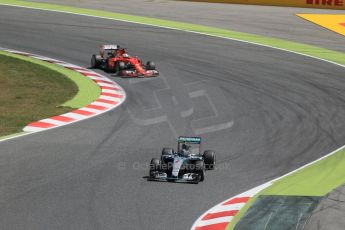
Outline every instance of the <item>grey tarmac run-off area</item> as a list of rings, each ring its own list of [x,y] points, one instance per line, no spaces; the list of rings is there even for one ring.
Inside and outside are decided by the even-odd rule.
[[[205,3],[165,0],[65,0],[30,0],[28,1],[59,4],[79,7],[96,9],[143,16],[186,22],[229,29],[237,31],[284,39],[301,43],[304,43],[339,51],[345,52],[345,41],[343,36],[329,31],[296,16],[297,13],[328,14],[343,14],[344,12],[340,10],[332,10],[266,6],[256,6],[233,4]]]
[[[316,60],[266,48],[226,40],[133,24],[54,13],[0,6],[0,46],[36,53],[70,62],[77,65],[88,66],[90,54],[96,52],[99,44],[117,41],[129,48],[132,53],[155,61],[162,74],[159,78],[151,80],[116,79],[129,94],[126,103],[118,109],[101,116],[70,126],[0,143],[0,225],[1,229],[115,229],[188,229],[196,218],[204,211],[216,203],[290,171],[323,155],[344,144],[345,86],[344,69]],[[159,155],[160,148],[164,145],[174,145],[175,134],[193,134],[204,131],[203,126],[213,120],[204,120],[215,115],[214,109],[222,112],[215,123],[232,124],[226,129],[202,134],[205,148],[215,148],[218,153],[218,161],[224,167],[207,174],[206,181],[196,186],[161,183],[150,183],[143,179],[147,172],[144,166],[152,157]],[[309,24],[318,31],[333,36],[339,36]]]

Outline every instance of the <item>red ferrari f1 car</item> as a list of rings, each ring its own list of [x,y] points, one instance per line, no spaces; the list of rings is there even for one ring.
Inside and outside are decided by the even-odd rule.
[[[154,62],[148,61],[145,66],[141,60],[136,57],[131,56],[127,53],[125,49],[117,45],[102,45],[100,48],[99,55],[93,54],[91,60],[91,68],[97,68],[102,69],[106,71],[115,73],[117,76],[130,77],[155,77],[159,75],[159,72],[156,70]]]

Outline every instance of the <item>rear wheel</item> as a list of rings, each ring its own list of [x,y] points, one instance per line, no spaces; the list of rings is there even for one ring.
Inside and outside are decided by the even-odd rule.
[[[173,155],[173,149],[171,148],[163,148],[162,151],[162,156],[165,155]]]
[[[206,150],[203,155],[204,160],[205,164],[205,168],[208,170],[213,170],[215,168],[216,162],[216,156],[215,151],[210,150]]]
[[[99,67],[101,63],[101,57],[98,55],[94,55],[96,54],[92,55],[91,62],[91,68],[99,68]]]
[[[150,169],[149,173],[150,177],[154,176],[155,172],[159,171],[160,169],[160,164],[161,164],[159,159],[155,158],[153,158],[150,163]]]

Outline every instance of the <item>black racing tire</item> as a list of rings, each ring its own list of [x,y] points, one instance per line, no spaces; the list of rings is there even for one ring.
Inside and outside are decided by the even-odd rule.
[[[155,70],[156,69],[155,64],[154,62],[150,61],[149,60],[146,64],[146,70]]]
[[[162,149],[161,160],[161,170],[169,175],[171,174],[173,166],[173,163],[170,161],[165,159],[166,156],[171,156],[174,152],[175,151],[171,148],[166,148],[166,147]]]
[[[115,67],[110,67],[109,64],[109,59],[108,58],[106,59],[105,60],[104,64],[105,62],[104,67],[105,72],[110,73],[114,72],[115,71]]]
[[[153,173],[159,171],[160,169],[160,167],[161,163],[159,159],[155,158],[153,158],[150,163],[150,168],[149,175],[152,176],[153,176]]]
[[[207,170],[211,170],[215,169],[216,163],[216,155],[215,151],[211,150],[206,150],[203,155],[203,158],[205,163],[205,167]]]
[[[172,155],[174,152],[173,148],[166,148],[166,147],[162,149],[162,156],[167,155]]]
[[[94,55],[96,54],[92,55],[91,62],[91,68],[99,68],[101,63],[101,61],[99,57],[97,56],[99,55]]]
[[[201,160],[199,160],[195,162],[195,168],[194,172],[199,176],[198,181],[204,181],[205,177],[205,165],[203,161]]]
[[[114,68],[114,73],[119,76],[121,75],[122,69],[123,71],[126,67],[124,62],[119,61],[115,63],[114,67],[115,69]]]

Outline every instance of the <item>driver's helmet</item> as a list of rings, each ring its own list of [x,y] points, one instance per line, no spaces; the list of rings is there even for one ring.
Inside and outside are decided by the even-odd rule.
[[[111,52],[110,52],[112,57],[115,57],[116,56],[117,50],[111,50]]]
[[[129,58],[129,55],[126,53],[124,53],[123,56],[125,58]]]
[[[184,144],[182,144],[181,153],[184,155],[190,154],[190,152],[191,146]]]

